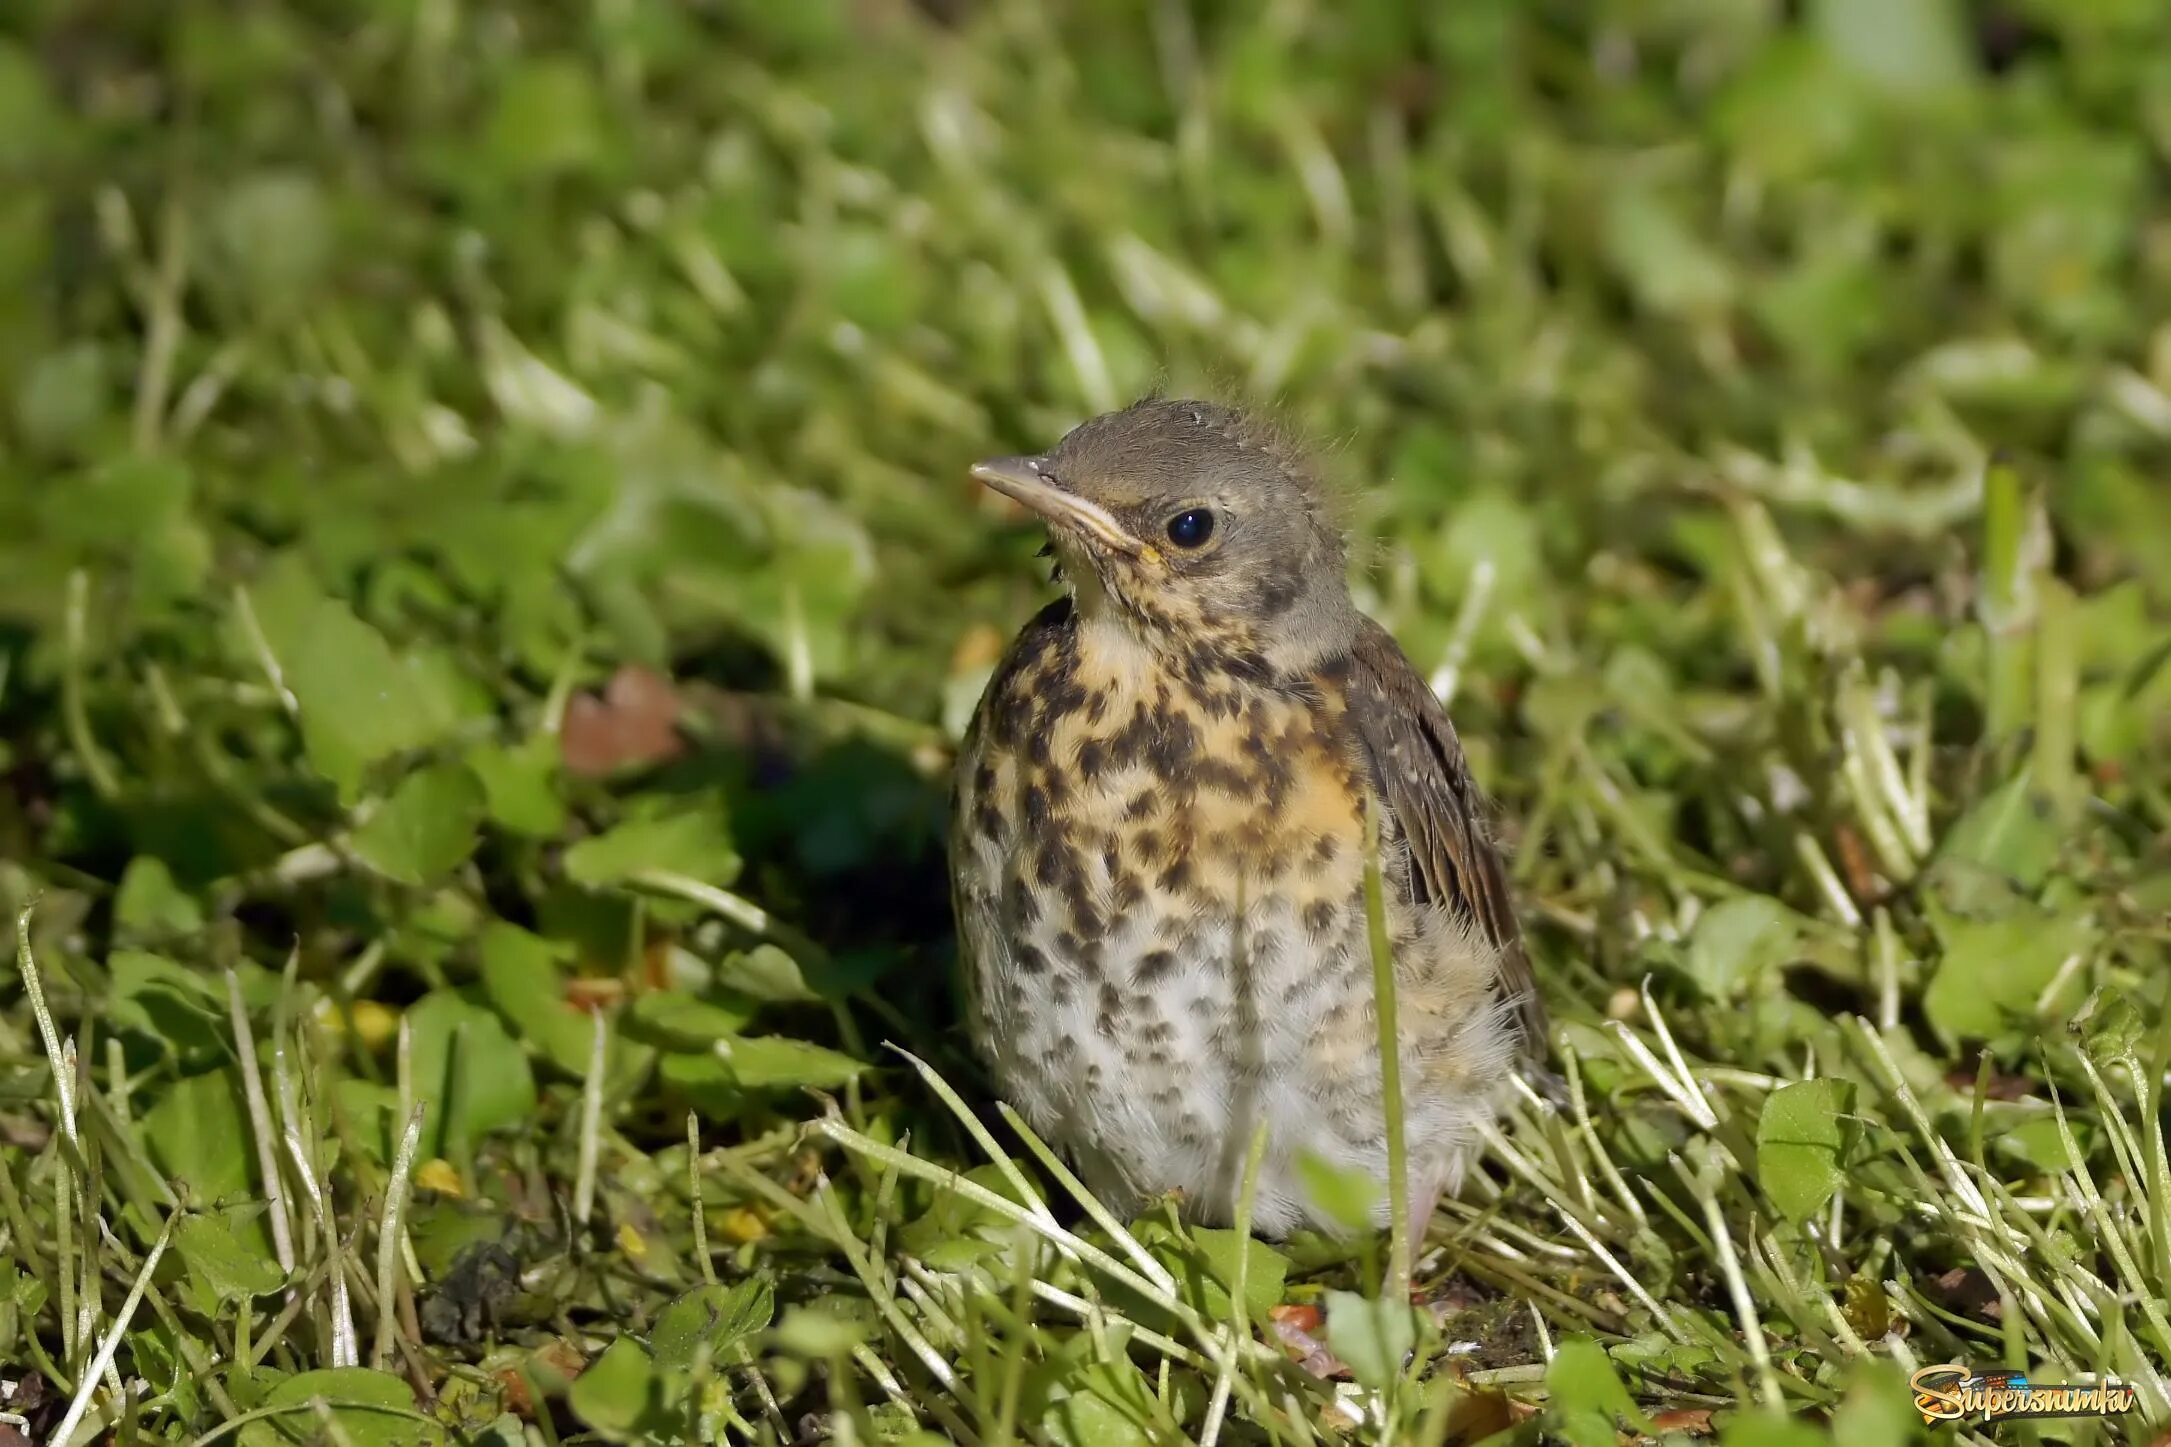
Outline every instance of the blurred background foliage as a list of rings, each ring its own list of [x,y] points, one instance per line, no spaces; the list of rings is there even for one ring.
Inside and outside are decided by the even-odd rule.
[[[2079,1069],[2035,1038],[2105,984],[2160,1012],[2171,889],[2171,486],[2171,13],[2157,0],[1078,1],[828,0],[818,3],[11,0],[0,35],[0,905],[24,905],[63,1014],[111,1041],[120,1119],[146,1122],[150,1163],[207,1199],[252,1187],[217,968],[269,1012],[291,947],[367,1197],[397,1136],[392,1021],[412,1028],[411,1085],[453,1102],[426,1130],[444,1197],[485,1197],[541,1234],[572,1175],[593,1008],[611,1018],[607,1215],[662,1241],[658,1181],[684,1175],[683,1110],[787,1180],[806,1087],[847,1092],[853,1120],[954,1154],[963,1141],[871,1042],[895,1038],[969,1079],[952,1018],[941,828],[946,755],[1004,641],[1046,591],[1030,531],[965,478],[974,457],[1033,448],[1150,388],[1205,389],[1274,406],[1347,488],[1360,595],[1454,703],[1477,773],[1501,797],[1547,985],[1582,1049],[1622,1058],[1594,1023],[1646,977],[1699,1056],[1781,1076],[1838,1055],[1837,1013],[1877,1015],[1916,1085],[1961,1112],[1978,1066],[2041,1082]],[[811,1298],[835,1270],[763,1250],[774,1220],[741,1223],[743,1260]],[[1684,1300],[1718,1300],[1699,1245],[1633,1259]],[[643,1324],[690,1268],[648,1262],[619,1313]],[[34,1099],[43,1058],[26,1008],[11,1006],[5,1046]],[[2010,1169],[2059,1170],[2060,1137],[2036,1114]],[[1655,1169],[1679,1138],[1626,1112],[1622,1141]],[[1925,1271],[1954,1265],[1950,1241],[1901,1235]],[[1903,1190],[1863,1218],[1901,1231]]]

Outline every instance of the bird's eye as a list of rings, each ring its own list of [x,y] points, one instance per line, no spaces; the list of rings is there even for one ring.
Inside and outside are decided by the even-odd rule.
[[[1203,508],[1193,508],[1178,514],[1167,523],[1167,534],[1171,542],[1180,548],[1193,549],[1203,546],[1212,536],[1215,525],[1215,517],[1211,510]]]

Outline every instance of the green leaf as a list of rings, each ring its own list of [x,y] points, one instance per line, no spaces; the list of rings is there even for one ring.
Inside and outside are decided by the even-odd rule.
[[[304,749],[314,769],[336,785],[343,800],[353,802],[365,768],[381,760],[435,742],[447,726],[424,682],[397,657],[382,635],[340,602],[314,593],[311,583],[292,566],[249,595],[263,634],[299,712]]]
[[[231,1072],[223,1070],[179,1079],[144,1116],[144,1136],[157,1163],[166,1175],[187,1184],[199,1202],[207,1203],[254,1193],[253,1137],[239,1083]]]
[[[1182,1236],[1164,1220],[1151,1215],[1133,1224],[1133,1235],[1171,1272],[1184,1299],[1212,1320],[1223,1320],[1229,1315],[1240,1240],[1232,1229],[1191,1226]],[[1270,1309],[1281,1302],[1289,1265],[1288,1258],[1262,1241],[1245,1237],[1249,1250],[1246,1284],[1248,1316],[1262,1321]]]
[[[422,1136],[424,1157],[443,1154],[447,1148],[474,1144],[486,1133],[532,1120],[537,1104],[536,1086],[526,1057],[495,1013],[449,989],[431,992],[407,1012],[412,1035],[412,1067],[416,1096],[428,1104]]]
[[[929,1208],[894,1236],[904,1250],[934,1266],[936,1259],[945,1259],[961,1269],[1014,1241],[1015,1220],[944,1185],[936,1187]],[[998,1197],[1025,1205],[1016,1187],[1002,1170],[991,1162],[959,1173],[959,1181],[982,1187]],[[1122,1296],[1124,1311],[1152,1311],[1151,1303],[1140,1297],[1128,1296],[1120,1283],[1110,1283],[1111,1298]]]
[[[1384,1194],[1382,1183],[1369,1173],[1355,1167],[1338,1165],[1309,1150],[1299,1152],[1296,1163],[1299,1177],[1311,1201],[1348,1231],[1358,1232],[1371,1227]]]
[[[1831,1420],[1831,1441],[1844,1447],[1904,1447],[1922,1435],[1922,1422],[1914,1408],[1904,1372],[1892,1361],[1870,1359],[1856,1363],[1846,1394]]]
[[[209,1297],[210,1314],[225,1304],[277,1292],[288,1279],[272,1257],[241,1238],[223,1215],[193,1214],[184,1217],[174,1229],[173,1244],[187,1268],[186,1286]]]
[[[1764,1192],[1787,1219],[1799,1224],[1822,1208],[1843,1182],[1845,1158],[1857,1133],[1857,1123],[1848,1118],[1854,1109],[1855,1085],[1829,1076],[1784,1085],[1767,1099],[1759,1119],[1757,1133],[1757,1175]]]
[[[1651,1425],[1621,1382],[1605,1349],[1589,1336],[1579,1334],[1563,1337],[1544,1377],[1549,1393],[1543,1424],[1573,1447],[1615,1447],[1619,1437],[1619,1422],[1647,1432]]]
[[[389,1166],[394,1158],[398,1133],[404,1129],[404,1122],[393,1124],[398,1107],[398,1093],[394,1088],[352,1076],[342,1076],[334,1082],[332,1098],[351,1129],[358,1145],[380,1165]]]
[[[203,975],[162,956],[135,949],[119,949],[109,957],[107,968],[113,991],[107,1007],[114,1027],[154,1040],[172,1054],[183,1070],[200,1072],[232,1057],[223,991]]]
[[[714,1000],[695,996],[682,991],[655,991],[640,995],[631,1008],[632,1023],[641,1036],[669,1049],[699,1051],[713,1046],[717,1041],[735,1038],[753,1016],[756,1004],[749,1000]]]
[[[788,1353],[813,1360],[825,1360],[845,1354],[867,1337],[872,1323],[857,1314],[851,1304],[838,1297],[825,1297],[807,1305],[795,1305],[786,1309],[772,1333],[777,1347]]]
[[[203,928],[203,909],[193,897],[178,887],[165,861],[153,855],[137,855],[123,872],[114,905],[114,923],[119,932],[135,935],[187,934]]]
[[[739,1113],[750,1093],[792,1088],[836,1089],[867,1069],[864,1064],[838,1052],[804,1042],[772,1037],[743,1037],[719,1043],[714,1051],[663,1054],[659,1072],[666,1083],[683,1094],[704,1114],[721,1120]]]
[[[661,1408],[661,1384],[648,1351],[632,1336],[620,1335],[572,1383],[568,1391],[568,1403],[581,1421],[611,1441],[633,1441],[644,1422]]]
[[[773,1291],[767,1281],[756,1278],[728,1286],[713,1283],[698,1287],[678,1297],[660,1314],[650,1342],[656,1364],[667,1371],[691,1371],[704,1343],[718,1371],[728,1360],[726,1353],[733,1345],[769,1327],[774,1311]]]
[[[2048,1174],[2084,1168],[2084,1162],[2071,1158],[2054,1117],[2042,1112],[2017,1117],[2010,1107],[1999,1111],[1994,1102],[1985,1112],[1991,1126],[1990,1143],[2000,1154],[2019,1160],[2035,1171]],[[2090,1127],[2085,1119],[2071,1119],[2068,1124],[2084,1154],[2092,1137]]]
[[[649,812],[629,818],[602,835],[579,842],[565,852],[567,877],[591,887],[615,883],[647,870],[681,874],[714,885],[728,885],[737,875],[741,862],[732,845],[721,800],[706,795],[692,804],[672,803],[669,812]]]
[[[2130,995],[2116,988],[2106,988],[2096,993],[2084,1024],[2087,1051],[2098,1060],[2122,1059],[2137,1073],[2146,1068],[2142,1063],[2142,1049],[2150,1029],[2146,1016]]]
[[[800,965],[790,954],[774,944],[760,944],[750,950],[729,954],[718,964],[716,984],[760,1002],[775,1003],[813,1002],[824,998],[823,994],[810,983]]]
[[[35,453],[62,455],[91,441],[111,407],[111,372],[105,352],[97,343],[85,340],[39,358],[20,381],[15,398],[15,419],[18,433]]]
[[[0,39],[0,173],[25,168],[57,152],[64,133],[63,110],[56,102],[47,80],[47,68],[29,48],[10,37]]]
[[[212,230],[223,275],[235,276],[249,288],[259,305],[280,309],[304,300],[318,286],[332,255],[334,237],[330,207],[321,184],[313,176],[297,171],[262,172],[234,182],[214,213]]]
[[[1940,863],[1926,899],[1926,910],[1944,951],[1923,996],[1924,1010],[1933,1028],[1949,1046],[1963,1039],[1990,1039],[2034,1014],[2040,997],[2068,959],[2091,948],[2094,931],[2088,916],[2077,906],[2051,910],[2019,896],[2001,895],[1995,881],[1967,874],[1966,867]]]
[[[1659,314],[1692,317],[1711,314],[1727,306],[1734,293],[1734,280],[1724,256],[1710,246],[1692,225],[1683,207],[1650,183],[1628,179],[1615,187],[1607,202],[1601,236],[1608,261],[1645,307]]]
[[[2032,790],[2028,773],[2024,772],[1977,801],[1949,830],[1939,845],[1939,857],[1966,861],[2006,876],[2024,889],[2041,885],[2061,846],[2061,832],[2046,800]]]
[[[1481,567],[1491,570],[1494,597],[1501,602],[1501,616],[1526,597],[1545,576],[1539,529],[1535,514],[1509,491],[1494,489],[1461,500],[1436,543],[1422,554],[1424,583],[1435,597],[1459,600],[1471,590],[1473,574]]]
[[[869,1068],[864,1062],[830,1048],[783,1037],[741,1037],[717,1043],[715,1054],[738,1084],[749,1089],[810,1088],[831,1089],[840,1087],[859,1077]]]
[[[470,751],[465,761],[482,783],[490,819],[510,832],[535,838],[553,838],[563,830],[566,820],[566,805],[557,791],[560,757],[558,740],[539,733],[513,746],[483,745]]]
[[[520,1037],[561,1069],[577,1077],[586,1077],[592,1052],[593,1016],[567,1001],[562,964],[569,952],[562,946],[502,921],[492,921],[484,930],[480,951],[483,989],[492,1003],[513,1025]]]
[[[1687,968],[1708,999],[1723,1001],[1739,997],[1776,973],[1794,957],[1801,945],[1805,922],[1796,913],[1769,896],[1749,895],[1729,898],[1705,911],[1695,923],[1687,953]]]
[[[359,1367],[306,1371],[279,1381],[263,1397],[261,1409],[290,1409],[271,1419],[250,1423],[239,1436],[243,1447],[275,1447],[279,1444],[316,1442],[324,1436],[326,1425],[309,1404],[320,1400],[328,1406],[340,1437],[357,1447],[412,1447],[445,1442],[444,1430],[428,1420],[416,1420],[414,1393],[400,1377]]]
[[[483,788],[466,767],[448,764],[422,769],[404,779],[392,795],[355,831],[352,847],[365,864],[394,880],[416,886],[448,873],[466,861],[473,851],[484,808]]]
[[[1400,1376],[1417,1338],[1416,1310],[1407,1303],[1386,1301],[1343,1291],[1328,1291],[1325,1296],[1325,1327],[1328,1346],[1351,1370],[1357,1382],[1380,1391]]]
[[[1764,1408],[1741,1413],[1728,1419],[1719,1439],[1720,1447],[1833,1447],[1837,1444],[1856,1447],[1854,1440],[1831,1435],[1810,1424]]]
[[[455,1197],[420,1198],[408,1214],[409,1232],[417,1261],[429,1281],[441,1283],[474,1248],[491,1245],[509,1246],[509,1219],[489,1205]]]
[[[1061,1447],[1149,1447],[1168,1438],[1161,1430],[1153,1392],[1138,1368],[1128,1360],[1090,1364],[1070,1370],[1062,1379],[1040,1422],[1045,1438]]]
[[[1967,90],[1975,78],[1962,20],[1954,0],[1814,0],[1809,10],[1814,32],[1839,66],[1873,93],[1908,102],[1942,100]]]
[[[483,132],[484,154],[499,178],[517,182],[590,168],[602,158],[605,149],[602,108],[589,67],[574,58],[547,57],[520,62],[505,81]]]

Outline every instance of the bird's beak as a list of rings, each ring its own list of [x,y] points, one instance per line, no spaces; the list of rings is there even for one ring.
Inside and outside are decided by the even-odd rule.
[[[1139,542],[1104,508],[1061,487],[1044,472],[1044,458],[1026,456],[991,459],[973,465],[971,475],[983,484],[1031,509],[1052,524],[1073,530],[1100,547],[1133,556],[1141,551]]]

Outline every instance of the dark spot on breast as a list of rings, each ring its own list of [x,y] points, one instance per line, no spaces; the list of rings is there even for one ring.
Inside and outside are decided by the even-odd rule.
[[[1130,719],[1107,740],[1109,754],[1112,761],[1119,765],[1134,763],[1143,756],[1154,734],[1153,716],[1146,705],[1142,702],[1135,706]]]
[[[1234,688],[1217,687],[1202,690],[1199,699],[1202,708],[1211,717],[1217,719],[1234,719],[1242,710],[1242,698]]]
[[[1316,862],[1321,865],[1331,864],[1338,856],[1341,848],[1341,840],[1335,835],[1322,835],[1313,844],[1312,853]]]
[[[1241,797],[1252,794],[1262,782],[1259,769],[1248,770],[1235,762],[1216,758],[1200,758],[1193,763],[1192,777],[1200,785],[1220,789],[1232,795]]]
[[[997,745],[1006,748],[1014,746],[1026,726],[1030,708],[1030,697],[1016,686],[1022,679],[999,680],[988,715],[990,739]]]
[[[1025,792],[1024,811],[1027,830],[1036,836],[1046,834],[1051,820],[1050,802],[1047,790],[1039,783],[1030,784]]]
[[[1028,927],[1038,920],[1040,910],[1038,898],[1022,874],[1013,872],[1005,880],[1002,897],[1004,915],[1013,928]]]
[[[1190,719],[1180,714],[1164,715],[1146,748],[1146,764],[1160,780],[1174,782],[1184,775],[1194,760],[1198,748],[1197,732]]]
[[[1136,872],[1126,869],[1112,876],[1110,890],[1112,906],[1120,913],[1127,913],[1143,900],[1145,893],[1144,882]]]
[[[976,794],[984,796],[993,792],[996,784],[996,773],[991,763],[981,762],[975,770],[973,777],[973,787]]]
[[[1175,968],[1178,959],[1173,951],[1165,948],[1157,948],[1140,956],[1134,967],[1133,982],[1140,986],[1152,986],[1165,979]]]
[[[1316,935],[1327,932],[1335,922],[1339,911],[1333,902],[1326,900],[1316,900],[1306,906],[1302,915],[1305,928]]]
[[[1067,847],[1054,840],[1046,840],[1037,852],[1034,865],[1034,877],[1037,883],[1045,888],[1056,888],[1069,863]]]
[[[1329,985],[1331,979],[1322,972],[1313,971],[1299,974],[1290,980],[1282,991],[1280,997],[1282,1008],[1286,1011],[1294,1011],[1308,998],[1318,993]]]
[[[1088,941],[1088,947],[1097,963],[1100,948],[1099,940],[1105,929],[1105,923],[1099,910],[1081,895],[1070,900],[1073,924],[1080,935]]]
[[[1103,743],[1096,740],[1088,740],[1079,749],[1077,760],[1077,773],[1082,782],[1090,784],[1097,778],[1105,763],[1106,753]]]
[[[1157,886],[1165,893],[1183,893],[1189,891],[1194,875],[1190,859],[1180,854],[1161,870],[1157,878]]]
[[[1135,821],[1145,818],[1153,812],[1159,804],[1160,798],[1158,791],[1149,786],[1131,799],[1126,807],[1125,814],[1126,819]]]
[[[1063,931],[1056,937],[1055,948],[1060,958],[1069,968],[1089,978],[1096,978],[1101,972],[1102,947],[1098,939],[1084,937],[1073,931]]]
[[[1104,1038],[1114,1039],[1118,1033],[1122,1004],[1121,997],[1112,985],[1104,983],[1101,987],[1096,1000],[1095,1030]]]
[[[984,839],[999,842],[1007,838],[1008,830],[1003,816],[990,801],[983,799],[974,808],[972,819],[975,832]]]
[[[1088,692],[1084,685],[1066,672],[1064,676],[1052,680],[1044,687],[1041,720],[1044,727],[1085,711],[1088,704]]]
[[[1020,945],[1013,951],[1013,960],[1019,970],[1025,974],[1038,975],[1046,973],[1048,969],[1048,962],[1046,957],[1038,948],[1031,945]]]

